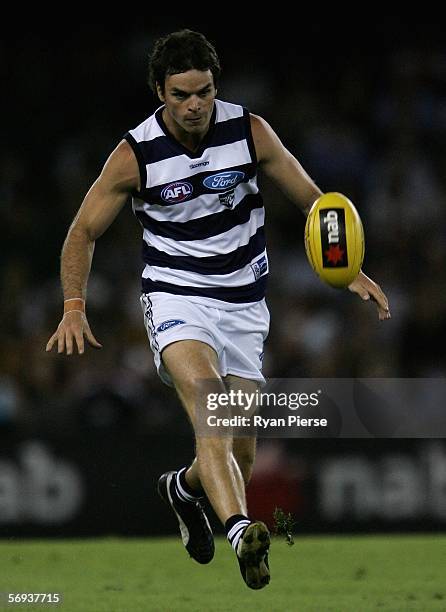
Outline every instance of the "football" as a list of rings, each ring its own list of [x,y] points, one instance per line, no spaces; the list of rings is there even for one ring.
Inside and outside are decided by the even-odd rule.
[[[321,280],[333,287],[340,288],[345,288],[355,279],[359,272],[363,261],[365,244],[363,228],[360,217],[353,203],[341,193],[331,192],[322,195],[313,204],[307,218],[305,229],[305,247],[308,259],[312,267]]]

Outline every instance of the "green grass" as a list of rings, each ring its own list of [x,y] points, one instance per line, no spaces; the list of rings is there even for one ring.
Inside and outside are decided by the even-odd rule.
[[[4,608],[11,611],[53,609],[62,612],[177,612],[250,612],[321,612],[414,611],[421,612],[446,610],[446,536],[374,536],[368,537],[316,537],[296,538],[296,544],[290,548],[283,540],[273,540],[270,562],[272,573],[272,583],[262,591],[252,591],[242,582],[234,555],[226,542],[218,539],[215,559],[209,566],[200,566],[186,556],[178,539],[97,539],[93,540],[0,542],[0,592],[62,592],[65,600],[58,606],[14,605]]]

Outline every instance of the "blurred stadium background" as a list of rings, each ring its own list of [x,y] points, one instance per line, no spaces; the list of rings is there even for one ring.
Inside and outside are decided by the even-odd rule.
[[[389,296],[393,319],[380,325],[373,306],[320,284],[306,262],[303,244],[304,217],[270,184],[263,181],[271,268],[268,299],[273,321],[265,355],[265,374],[270,377],[445,377],[446,361],[443,340],[446,330],[446,279],[444,271],[446,232],[446,46],[441,23],[407,24],[391,19],[365,30],[322,24],[277,23],[278,39],[264,26],[249,30],[233,16],[228,29],[223,19],[209,23],[166,18],[147,24],[85,25],[74,28],[11,28],[0,44],[0,63],[5,90],[0,160],[1,285],[0,378],[0,536],[159,535],[174,533],[175,525],[154,493],[157,475],[192,458],[192,439],[188,424],[173,393],[161,384],[154,369],[139,307],[140,259],[140,230],[129,205],[97,244],[88,296],[88,319],[104,350],[70,358],[45,354],[44,347],[60,318],[62,298],[58,279],[59,253],[68,227],[84,195],[124,132],[140,123],[157,105],[145,82],[147,54],[157,36],[185,26],[203,31],[216,45],[224,68],[219,98],[244,104],[253,112],[264,116],[322,189],[342,191],[356,203],[366,230],[365,272],[378,281]],[[261,440],[250,496],[252,513],[270,522],[275,504],[296,514],[299,533],[352,531],[439,530],[446,526],[446,445],[444,440]]]

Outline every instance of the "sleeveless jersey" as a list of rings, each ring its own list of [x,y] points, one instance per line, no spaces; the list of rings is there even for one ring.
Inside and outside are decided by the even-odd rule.
[[[248,111],[239,105],[216,100],[209,129],[197,152],[192,152],[180,144],[168,131],[162,118],[163,106],[137,127],[124,135],[134,152],[140,169],[141,189],[133,194],[133,211],[143,227],[143,245],[142,254],[145,265],[142,276],[142,289],[144,293],[160,292],[188,296],[194,301],[210,305],[217,299],[219,307],[230,309],[261,300],[265,294],[268,265],[264,229],[264,206],[257,185],[257,162],[251,131]]]

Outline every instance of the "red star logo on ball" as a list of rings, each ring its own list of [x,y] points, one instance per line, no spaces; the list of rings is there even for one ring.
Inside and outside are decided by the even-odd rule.
[[[343,259],[344,253],[345,251],[338,246],[340,245],[333,246],[332,244],[329,249],[324,252],[327,258],[327,261],[332,263],[336,265],[339,262]]]

